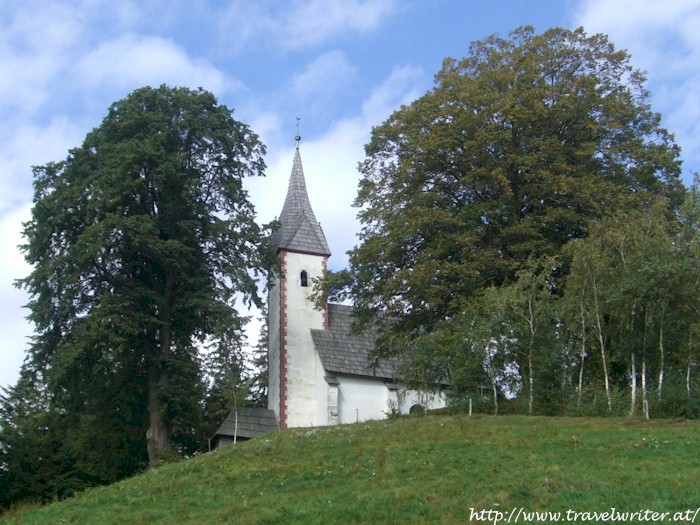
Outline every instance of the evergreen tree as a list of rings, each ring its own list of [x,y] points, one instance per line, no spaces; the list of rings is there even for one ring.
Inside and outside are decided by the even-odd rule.
[[[17,384],[7,389],[3,388],[0,397],[0,513],[19,501],[46,501],[67,496],[94,483],[94,476],[89,472],[82,471],[72,448],[66,438],[69,432],[69,421],[51,403],[40,374],[31,374],[23,370]]]
[[[268,348],[269,338],[267,308],[266,304],[258,320],[260,324],[260,330],[257,343],[253,349],[252,358],[252,371],[250,381],[249,398],[248,400],[251,406],[267,408],[268,402],[268,382],[269,378],[268,371]]]
[[[243,177],[264,175],[264,147],[248,126],[233,119],[231,111],[206,91],[163,87],[139,89],[112,105],[102,124],[87,135],[82,145],[70,151],[66,160],[35,168],[34,203],[31,220],[25,225],[25,258],[34,267],[30,275],[18,283],[32,295],[29,307],[36,330],[25,369],[47,371],[44,378],[51,401],[71,423],[69,433],[76,453],[99,478],[121,464],[120,474],[126,475],[147,451],[148,464],[155,465],[173,449],[196,449],[206,387],[198,346],[209,345],[210,352],[224,354],[237,350],[242,319],[234,298],[259,304],[255,278],[267,269],[274,257],[254,219],[254,210],[242,185]]]

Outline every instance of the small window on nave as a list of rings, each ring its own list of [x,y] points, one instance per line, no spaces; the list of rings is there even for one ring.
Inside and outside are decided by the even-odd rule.
[[[306,271],[304,270],[303,270],[300,275],[300,280],[302,288],[303,287],[307,287],[308,285],[308,276]]]

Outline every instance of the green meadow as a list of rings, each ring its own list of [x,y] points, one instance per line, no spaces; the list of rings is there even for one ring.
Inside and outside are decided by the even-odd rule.
[[[238,524],[327,523],[500,523],[553,522],[601,523],[615,521],[593,512],[637,512],[615,522],[634,523],[650,522],[689,523],[694,516],[700,521],[700,422],[683,420],[641,421],[636,419],[442,415],[410,417],[341,426],[283,431],[177,463],[166,465],[111,486],[90,490],[68,500],[40,507],[25,506],[0,517],[2,524],[67,524],[71,523],[138,524],[234,523]],[[537,516],[534,512],[563,513]]]

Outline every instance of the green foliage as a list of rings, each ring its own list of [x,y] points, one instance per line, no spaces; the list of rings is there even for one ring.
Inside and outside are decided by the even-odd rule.
[[[264,307],[258,319],[260,326],[259,339],[250,356],[233,353],[223,355],[216,353],[211,354],[207,360],[207,366],[208,374],[211,385],[206,395],[205,406],[206,415],[205,438],[209,438],[214,434],[221,423],[234,408],[245,407],[267,407],[268,363],[268,332],[266,307]]]
[[[109,487],[90,490],[70,500],[35,509],[26,509],[4,516],[3,523],[41,524],[46,523],[294,523],[469,523],[471,510],[523,508],[527,511],[609,511],[611,507],[628,512],[644,509],[673,513],[696,508],[700,450],[699,422],[671,421],[644,422],[634,419],[545,418],[461,416],[404,417],[388,421],[278,432],[173,465],[167,465]]]
[[[494,412],[501,396],[526,398],[520,409],[531,414],[561,414],[603,402],[607,413],[640,414],[655,396],[663,402],[665,382],[677,382],[698,372],[697,324],[700,320],[697,187],[687,193],[680,180],[680,151],[650,105],[644,75],[631,66],[629,54],[615,49],[604,35],[589,36],[582,30],[551,29],[540,35],[525,26],[503,38],[492,36],[472,44],[465,59],[445,59],[433,89],[374,129],[360,168],[362,176],[356,201],[362,226],[361,243],[350,252],[350,269],[328,275],[317,287],[317,299],[350,299],[355,303],[357,327],[379,324],[379,354],[399,357],[401,378],[412,384],[449,380],[454,396],[463,401],[490,386]]]
[[[264,147],[248,126],[233,119],[231,111],[206,91],[164,87],[139,89],[111,106],[106,117],[65,160],[34,168],[34,203],[31,220],[25,224],[23,250],[33,272],[17,284],[30,292],[29,317],[36,327],[24,372],[40,378],[50,419],[49,431],[63,440],[74,469],[87,473],[90,482],[111,482],[142,468],[145,455],[153,466],[166,451],[195,452],[206,438],[204,400],[208,386],[205,373],[216,382],[241,351],[243,322],[236,300],[261,305],[255,278],[273,267],[274,253],[265,240],[265,229],[256,224],[254,210],[241,184],[244,177],[264,175]],[[203,364],[199,348],[206,346],[209,362]],[[56,427],[55,418],[66,423]]]
[[[664,387],[663,397],[660,399],[656,396],[650,396],[649,403],[649,410],[652,417],[671,417],[693,419],[700,419],[700,397],[697,378],[690,386],[690,394],[684,379],[683,374],[677,374],[672,376]]]
[[[260,407],[267,407],[268,401],[269,364],[268,360],[269,332],[267,306],[266,304],[258,320],[260,324],[260,330],[257,344],[253,350],[252,361],[252,372],[249,381],[249,396],[247,402],[247,406]]]
[[[0,397],[0,489],[0,511],[5,510],[18,501],[45,501],[56,498],[62,498],[106,479],[99,479],[80,462],[72,442],[66,439],[71,430],[68,418],[52,408],[44,386],[38,378],[23,371],[16,386],[4,390]]]
[[[602,357],[597,366],[603,366],[602,359],[607,359],[607,373],[612,384],[631,389],[634,398],[636,388],[646,383],[655,387],[654,397],[663,398],[664,378],[671,375],[672,380],[679,381],[693,368],[695,359],[689,342],[698,319],[690,307],[697,299],[697,288],[688,284],[697,281],[697,265],[687,247],[679,242],[679,225],[673,216],[669,217],[663,206],[655,206],[649,210],[623,213],[602,221],[594,226],[589,237],[571,244],[568,251],[572,256],[571,270],[567,280],[567,298],[575,307],[568,310],[568,314],[577,309],[581,312],[583,323],[591,328],[589,340],[593,356],[596,352]],[[642,396],[632,399],[631,414],[639,408],[647,393],[642,392]],[[579,329],[576,338],[585,346]],[[573,319],[569,319],[570,326],[575,326]]]
[[[647,195],[662,195],[673,210],[679,205],[683,190],[679,177],[679,152],[670,135],[659,126],[660,116],[650,111],[643,75],[631,67],[627,53],[615,50],[603,35],[588,36],[581,30],[552,29],[539,36],[528,27],[516,30],[505,40],[494,36],[472,44],[469,55],[460,61],[447,59],[437,76],[435,88],[408,106],[401,107],[386,122],[374,129],[361,166],[362,179],[356,201],[363,226],[360,245],[350,252],[350,270],[333,283],[356,302],[360,323],[372,322],[385,313],[395,322],[394,333],[402,333],[409,339],[461,313],[472,296],[489,287],[509,282],[528,259],[555,255],[566,242],[585,235],[592,221],[623,206],[643,206]]]

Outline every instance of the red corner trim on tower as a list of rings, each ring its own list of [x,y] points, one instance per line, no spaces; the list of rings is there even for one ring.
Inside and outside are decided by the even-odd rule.
[[[281,263],[280,288],[280,306],[279,310],[280,320],[279,324],[280,328],[279,369],[280,376],[279,381],[279,424],[281,429],[287,429],[287,327],[287,305],[286,262],[286,251],[280,251]]]

